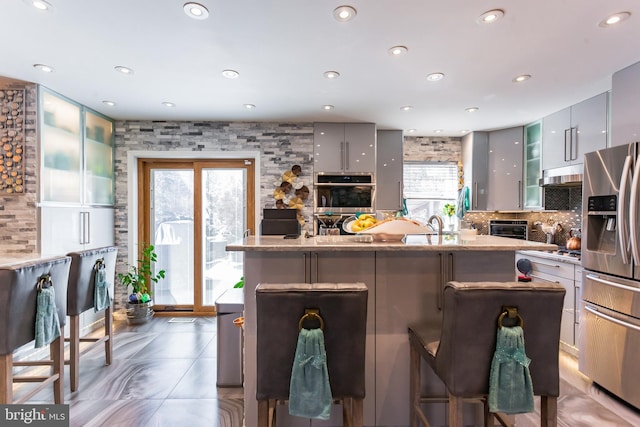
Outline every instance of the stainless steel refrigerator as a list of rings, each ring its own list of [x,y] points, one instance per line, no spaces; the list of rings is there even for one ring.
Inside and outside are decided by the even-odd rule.
[[[583,268],[582,287],[582,309],[580,321],[579,350],[579,370],[601,386],[633,405],[640,408],[640,237],[639,233],[640,175],[639,142],[585,154],[583,192],[582,263]]]

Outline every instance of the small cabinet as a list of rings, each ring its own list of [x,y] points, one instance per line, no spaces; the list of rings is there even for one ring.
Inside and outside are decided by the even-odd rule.
[[[115,241],[114,222],[114,209],[109,207],[45,206],[41,208],[40,251],[43,256],[50,256],[64,254],[75,251],[114,245]]]
[[[639,140],[640,130],[640,98],[638,95],[640,92],[640,61],[613,74],[612,82],[611,103],[611,146],[625,145]]]
[[[539,181],[542,176],[542,163],[541,159],[542,151],[542,147],[541,122],[539,121],[525,126],[524,135],[524,145],[523,178],[524,182],[523,191],[523,205],[525,209],[537,209],[542,208],[542,189],[539,184]]]
[[[84,182],[84,203],[95,205],[113,205],[114,201],[114,149],[113,122],[104,116],[89,110],[84,110],[84,166],[85,177]]]
[[[489,132],[488,177],[488,187],[487,210],[518,210],[523,208],[523,184],[522,180],[523,148],[523,126]]]
[[[377,130],[377,154],[376,183],[376,192],[375,207],[379,210],[401,210],[403,207],[403,134],[402,130]]]
[[[542,166],[544,170],[576,164],[582,164],[585,153],[591,152],[599,149],[606,148],[607,138],[607,129],[608,93],[603,93],[557,112],[548,116],[543,119],[542,154]]]
[[[463,165],[464,180],[465,184],[470,190],[470,204],[471,210],[487,210],[488,165],[488,150],[489,141],[487,132],[473,132],[466,135],[462,138],[462,153],[461,153]]]
[[[314,172],[340,172],[344,173],[367,172],[376,173],[376,129],[375,124],[367,123],[314,123]]]

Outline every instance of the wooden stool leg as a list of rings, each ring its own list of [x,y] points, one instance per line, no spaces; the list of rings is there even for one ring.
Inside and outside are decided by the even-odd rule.
[[[52,351],[53,375],[58,375],[57,379],[55,379],[53,384],[54,392],[54,400],[56,404],[60,404],[64,403],[64,337],[60,336],[53,341],[50,345],[50,350]]]
[[[463,427],[463,399],[459,397],[454,396],[449,393],[449,427]]]
[[[363,422],[364,410],[363,399],[353,398],[352,401],[352,427],[363,427]]]
[[[80,339],[80,315],[73,315],[69,317],[70,329],[70,335],[69,339],[70,347],[70,359],[69,363],[70,373],[70,389],[73,393],[78,389],[79,379]]]
[[[269,427],[269,400],[258,400],[258,409],[257,413],[258,423],[258,427]]]
[[[106,337],[108,337],[105,342],[105,361],[106,365],[110,365],[112,360],[113,337],[112,333],[113,329],[112,306],[111,302],[110,305],[106,308],[105,313],[105,328],[104,332]]]
[[[410,413],[410,427],[419,427],[419,419],[417,413],[417,408],[420,404],[421,392],[420,382],[421,378],[421,359],[419,354],[411,344],[410,353]]]
[[[0,404],[13,404],[13,357],[12,353],[7,355],[0,355]]]
[[[541,427],[557,427],[557,397],[541,396]]]
[[[493,427],[494,425],[494,415],[489,411],[488,396],[484,399],[483,405],[484,409],[484,427]]]

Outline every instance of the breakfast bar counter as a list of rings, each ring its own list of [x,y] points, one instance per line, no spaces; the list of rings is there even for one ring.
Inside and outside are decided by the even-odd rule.
[[[364,424],[368,426],[393,426],[409,424],[409,344],[407,334],[407,325],[418,322],[430,322],[436,324],[441,322],[441,296],[444,285],[449,281],[513,281],[515,277],[515,252],[523,250],[554,250],[555,245],[491,236],[480,235],[471,240],[461,240],[459,235],[410,235],[401,241],[387,242],[362,242],[364,236],[326,236],[307,238],[285,239],[281,236],[249,236],[241,242],[228,245],[226,250],[244,252],[244,291],[245,295],[244,366],[245,425],[257,426],[256,375],[256,339],[255,288],[259,283],[347,283],[364,282],[368,288],[368,304],[365,371],[366,393],[364,404]],[[278,426],[309,426],[309,420],[288,416],[287,405],[278,405]],[[330,421],[312,421],[311,425],[342,425],[341,407],[333,404]],[[431,417],[436,420],[444,417],[445,405],[429,405],[434,407]]]

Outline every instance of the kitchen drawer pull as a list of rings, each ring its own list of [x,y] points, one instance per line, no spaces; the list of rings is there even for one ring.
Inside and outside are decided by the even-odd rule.
[[[591,280],[610,286],[637,293],[640,293],[640,288],[638,288],[621,284],[611,281],[605,279],[601,279],[600,277],[590,274],[587,274],[586,277]]]
[[[556,264],[552,264],[536,261],[532,261],[532,264],[536,264],[550,267],[559,268],[560,268],[560,265]]]
[[[638,331],[640,331],[640,327],[618,319],[600,312],[588,306],[584,306],[585,310],[593,314],[611,322],[624,327]]]
[[[549,282],[559,284],[561,283],[559,281],[555,281],[553,280],[547,279],[543,277],[532,274],[530,274],[530,276],[535,278],[538,279]]]

